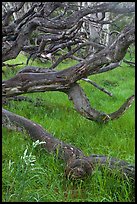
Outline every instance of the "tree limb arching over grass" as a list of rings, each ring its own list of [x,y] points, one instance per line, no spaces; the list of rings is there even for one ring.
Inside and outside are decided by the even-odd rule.
[[[88,59],[84,62],[82,62],[74,66],[69,68],[62,71],[54,71],[46,69],[44,73],[40,72],[40,68],[26,67],[19,73],[14,77],[8,80],[3,82],[3,96],[12,96],[19,95],[25,93],[41,92],[54,90],[61,91],[69,93],[71,92],[73,96],[72,89],[73,91],[75,86],[75,82],[89,75],[92,75],[93,72],[99,72],[103,65],[106,64],[116,63],[123,59],[128,48],[130,44],[134,42],[134,25],[130,25],[125,28],[119,35],[117,39],[109,46],[99,52],[94,56]],[[92,114],[92,120],[98,121],[98,117],[100,118],[99,121],[101,122],[100,113],[102,116],[102,113],[96,112],[96,114]],[[114,114],[112,114],[108,117],[107,113],[102,120],[103,123],[105,120],[114,119]],[[78,88],[77,89],[74,94],[77,99],[77,93],[80,102],[80,99],[83,101],[83,96],[78,94]],[[87,114],[90,115],[90,112],[86,109]],[[86,101],[86,106],[89,107],[89,105]],[[118,111],[116,112],[122,114],[122,112]],[[82,104],[80,109],[83,109]],[[131,103],[134,100],[130,100]],[[72,98],[73,101],[73,97],[68,97]],[[78,101],[74,103],[78,103]],[[129,104],[130,107],[130,103]]]
[[[32,3],[32,7],[28,9],[25,13],[21,13],[24,3],[21,1],[18,5],[17,1],[17,8],[7,9],[7,10],[3,8],[2,29],[2,57],[3,63],[10,59],[16,58],[21,51],[25,52],[31,56],[35,56],[39,58],[44,56],[46,57],[51,56],[54,62],[50,68],[43,68],[31,66],[26,66],[13,77],[2,82],[2,96],[7,99],[18,95],[38,92],[55,91],[59,91],[67,94],[69,99],[73,102],[75,108],[83,117],[96,122],[104,123],[119,117],[130,107],[134,99],[134,95],[130,96],[117,111],[110,113],[105,113],[97,110],[92,107],[87,97],[79,83],[79,80],[100,73],[111,70],[119,66],[119,65],[125,56],[130,46],[134,43],[135,37],[134,12],[134,3],[126,2],[104,2],[94,3],[86,7],[75,7],[73,11],[70,2],[48,2],[44,3],[40,2],[36,3]],[[46,143],[48,141],[46,148],[49,152],[55,150],[55,146],[60,146],[60,151],[64,151],[63,156],[64,160],[68,163],[66,174],[75,173],[75,177],[77,177],[77,173],[82,176],[91,173],[92,169],[92,163],[95,164],[99,159],[101,163],[106,163],[107,158],[103,156],[97,156],[85,157],[81,150],[77,150],[77,148],[65,144],[44,131],[40,126],[26,119],[9,112],[10,111],[3,110],[4,118],[10,118],[11,124],[17,122],[20,127],[21,123],[29,132],[29,134],[33,137],[35,132],[36,138],[40,139],[41,135],[47,135]],[[130,22],[119,31],[116,37],[105,43],[101,43],[107,39],[93,39],[89,28],[89,31],[83,29],[84,23],[90,21],[93,26],[97,27],[112,23],[111,20],[104,21],[107,12],[117,15],[118,14],[131,15]],[[79,62],[75,65],[58,71],[55,67],[67,58],[75,58]],[[79,166],[79,162],[86,166],[87,169],[81,168],[75,168],[75,162],[69,160],[72,152],[63,149],[67,146],[68,149],[74,149],[79,160],[77,160]],[[31,42],[32,35],[38,33],[34,43]],[[88,51],[86,51],[79,56],[78,52],[88,47]],[[93,18],[96,13],[102,13],[101,18]],[[130,166],[128,172],[127,167],[122,167],[127,174],[130,175]],[[14,19],[13,14],[19,12],[18,19]],[[56,59],[58,53],[62,51],[64,51],[58,59]],[[112,159],[112,168],[116,165],[116,161]],[[8,127],[6,119],[4,119],[4,126]],[[131,170],[132,177],[134,177],[134,166],[133,171]],[[58,10],[64,11],[58,15]],[[123,163],[119,162],[120,166],[128,163]],[[105,34],[100,33],[100,36]]]

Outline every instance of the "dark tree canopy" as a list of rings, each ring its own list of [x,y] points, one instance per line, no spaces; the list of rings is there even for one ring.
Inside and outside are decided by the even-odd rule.
[[[14,59],[21,53],[27,55],[28,59],[23,69],[18,72],[15,76],[7,80],[2,80],[2,91],[3,101],[21,99],[20,95],[30,93],[52,91],[59,91],[68,95],[69,100],[72,100],[75,108],[81,115],[89,120],[102,123],[108,122],[121,116],[130,106],[134,99],[134,94],[127,99],[125,101],[117,111],[107,114],[92,107],[84,91],[78,82],[82,80],[90,83],[103,92],[112,97],[112,94],[89,79],[89,76],[109,71],[116,68],[125,60],[124,58],[129,48],[134,45],[135,37],[135,2],[2,2],[2,62],[4,67],[7,60]],[[102,165],[106,164],[108,160],[105,156],[93,155],[89,157],[85,157],[81,150],[66,144],[47,133],[38,125],[29,120],[3,109],[3,126],[22,131],[22,127],[26,130],[33,139],[39,139],[47,142],[45,146],[48,152],[56,152],[58,147],[60,151],[60,158],[67,162],[66,174],[76,178],[91,174],[93,165],[100,163]],[[128,175],[134,178],[134,167],[123,161],[118,161],[118,166]],[[76,65],[58,71],[57,67],[61,62],[68,58],[76,60]],[[45,64],[47,60],[51,60],[51,66],[43,68],[29,65],[30,59],[38,59]],[[112,169],[116,166],[117,160],[112,157],[109,164]],[[133,64],[135,62],[126,62]]]

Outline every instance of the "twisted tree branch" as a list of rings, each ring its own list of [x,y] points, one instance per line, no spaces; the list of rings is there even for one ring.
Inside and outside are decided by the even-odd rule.
[[[96,121],[98,122],[105,123],[109,121],[117,118],[121,116],[131,105],[134,100],[135,96],[134,95],[130,96],[118,110],[112,113],[108,114],[97,110],[91,107],[90,103],[83,90],[80,86],[81,85],[75,84],[69,89],[67,93],[70,100],[72,100],[74,104],[75,109],[83,116],[90,120]]]

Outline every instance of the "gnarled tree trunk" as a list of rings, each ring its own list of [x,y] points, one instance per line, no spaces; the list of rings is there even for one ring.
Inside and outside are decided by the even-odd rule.
[[[106,93],[111,96],[113,94],[86,78],[89,76],[109,71],[119,66],[126,54],[129,48],[135,41],[135,19],[134,15],[135,9],[134,2],[92,2],[92,4],[84,4],[84,8],[81,3],[69,2],[31,2],[31,6],[25,2],[12,2],[12,5],[17,5],[7,9],[7,3],[3,2],[2,19],[2,60],[3,64],[8,60],[16,58],[21,51],[29,54],[27,65],[12,78],[2,81],[2,91],[3,101],[10,100],[23,94],[51,91],[59,91],[67,94],[69,99],[73,102],[75,108],[83,117],[96,122],[105,123],[121,116],[130,106],[134,100],[134,94],[127,99],[119,109],[111,113],[106,113],[97,110],[92,107],[84,91],[79,84],[79,80],[85,80]],[[62,159],[66,162],[66,168],[65,172],[68,177],[75,178],[80,178],[92,174],[93,169],[98,165],[101,167],[105,165],[112,169],[117,168],[126,175],[134,179],[135,175],[135,168],[127,162],[105,156],[97,155],[85,156],[83,152],[77,148],[61,141],[49,134],[39,125],[25,118],[12,113],[3,108],[3,123],[4,127],[11,128],[20,131],[26,130],[33,140],[46,141],[43,145],[48,152],[54,153],[58,152],[58,157]],[[127,15],[130,15],[130,22],[121,29],[113,40],[103,44],[104,39],[94,40],[92,25],[97,30],[108,25],[115,25],[115,20]],[[41,68],[28,65],[31,57],[47,60],[46,56],[51,56],[47,59],[53,61],[50,67]],[[59,71],[55,68],[66,58],[76,59],[77,64],[73,66]],[[83,31],[83,24],[88,21],[90,39]],[[119,14],[114,20],[104,18],[107,13]],[[86,51],[88,45],[91,48],[87,54]],[[79,50],[83,53],[82,57],[78,54]],[[107,32],[113,32],[109,28]],[[98,14],[102,14],[100,18]]]

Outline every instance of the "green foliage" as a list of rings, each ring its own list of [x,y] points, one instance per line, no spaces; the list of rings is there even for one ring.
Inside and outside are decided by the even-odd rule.
[[[34,143],[25,133],[23,134],[3,128],[2,151],[2,157],[3,161],[2,170],[2,198],[3,202],[71,202],[130,202],[134,200],[134,194],[132,186],[128,180],[124,180],[116,176],[117,172],[110,172],[105,168],[103,172],[95,168],[92,176],[83,181],[81,180],[74,183],[65,179],[64,174],[65,165],[62,161],[57,159],[51,154],[42,149],[38,143]],[[102,125],[88,120],[83,117],[76,112],[72,104],[64,93],[56,92],[46,92],[44,93],[27,94],[34,100],[34,103],[12,101],[4,107],[9,110],[30,119],[39,124],[47,131],[63,141],[74,145],[84,151],[85,155],[96,154],[106,155],[125,160],[130,163],[134,163],[135,143],[134,138],[135,125],[134,123],[135,119],[134,116],[135,110],[134,102],[131,107],[123,116],[118,119]],[[106,73],[91,76],[88,77],[114,94],[111,98],[91,85],[82,81],[79,82],[85,91],[89,99],[92,106],[97,109],[109,113],[115,111],[134,91],[134,69],[124,63],[123,62],[122,66]],[[6,69],[6,76],[4,79],[9,78],[14,75],[22,66],[18,66],[15,70]],[[19,55],[16,60],[13,60],[7,63],[20,63],[27,59],[22,55]],[[67,65],[62,63],[61,68],[72,66],[76,62],[66,60]],[[41,105],[36,105],[37,98],[41,99]],[[34,62],[35,65],[40,66],[39,62]]]

